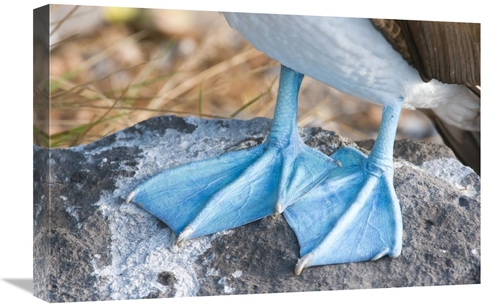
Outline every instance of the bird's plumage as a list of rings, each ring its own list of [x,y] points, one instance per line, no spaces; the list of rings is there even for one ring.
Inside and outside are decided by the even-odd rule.
[[[480,65],[480,23],[435,22],[412,20],[371,19],[372,24],[403,57],[410,65],[417,69],[423,81],[427,82],[436,79],[447,84],[464,84],[476,97],[471,97],[475,103],[456,101],[450,96],[450,103],[439,106],[433,109],[426,109],[422,110],[431,120],[444,141],[455,153],[460,160],[480,174]]]
[[[380,104],[390,103],[398,98],[403,97],[405,101],[403,107],[410,108],[436,108],[448,104],[458,104],[465,105],[465,109],[478,111],[478,100],[472,97],[465,86],[453,84],[445,84],[432,77],[423,81],[418,70],[411,66],[387,40],[383,34],[391,31],[378,31],[387,27],[376,28],[370,19],[356,18],[340,18],[334,17],[267,14],[223,13],[231,27],[238,30],[256,48],[284,65],[359,99]],[[448,111],[438,115],[452,125],[464,127],[470,130],[478,130],[479,124],[474,112],[468,112],[458,115]],[[415,59],[414,54],[407,50],[407,58]],[[435,69],[431,69],[431,73],[439,72],[440,65]],[[446,49],[453,49],[456,44],[452,44]],[[412,63],[421,63],[422,61],[413,60]],[[443,73],[443,79],[448,74]],[[380,19],[376,24],[381,24]]]
[[[480,149],[480,142],[471,143],[467,141],[472,134],[478,136],[480,129],[480,24],[472,23],[413,21],[385,19],[342,18],[317,16],[223,13],[231,27],[237,30],[258,49],[287,66],[361,100],[382,104],[391,103],[402,96],[404,100],[403,108],[427,110],[444,140],[462,161],[475,169],[479,173],[478,157]],[[452,138],[450,130],[456,130]]]
[[[403,57],[408,63],[417,69],[420,75],[425,82],[435,79],[447,84],[464,84],[476,95],[480,97],[480,23],[435,22],[411,20],[371,19],[372,25],[382,33],[387,40]]]

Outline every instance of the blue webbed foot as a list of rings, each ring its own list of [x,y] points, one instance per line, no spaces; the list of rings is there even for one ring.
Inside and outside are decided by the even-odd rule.
[[[331,158],[306,146],[301,140],[296,123],[298,93],[303,75],[282,66],[278,96],[272,128],[266,141],[262,144],[249,149],[227,153],[215,158],[188,164],[166,170],[141,184],[130,194],[127,200],[138,205],[164,222],[178,235],[178,242],[236,227],[246,224],[277,212],[281,212],[316,186],[338,166]]]
[[[178,235],[194,220],[204,206],[217,192],[236,180],[245,170],[256,161],[263,151],[264,146],[260,145],[247,150],[231,152],[214,158],[183,165],[166,170],[140,184],[128,197],[127,202],[135,203],[164,222]],[[257,212],[246,212],[250,216],[258,213],[259,208],[255,208]],[[272,213],[268,210],[261,213],[265,215]]]
[[[284,211],[285,218],[296,234],[300,245],[300,258],[295,269],[297,276],[305,267],[374,260],[384,256],[396,257],[401,253],[402,239],[402,220],[399,203],[393,187],[392,149],[400,106],[385,107],[381,130],[372,151],[368,157],[354,148],[343,147],[333,154],[332,158],[341,162],[342,166],[333,172],[313,190]]]

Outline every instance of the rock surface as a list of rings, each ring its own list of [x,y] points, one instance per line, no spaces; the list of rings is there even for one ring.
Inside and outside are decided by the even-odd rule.
[[[259,118],[249,121],[211,120],[167,116],[153,118],[91,144],[65,149],[50,150],[34,147],[34,296],[53,302],[263,293],[468,284],[480,284],[480,179],[473,171],[456,160],[450,150],[442,145],[418,143],[408,140],[397,141],[395,147],[395,188],[402,208],[404,232],[402,255],[395,259],[383,258],[377,261],[307,268],[297,277],[293,272],[299,249],[295,235],[282,216],[269,217],[239,228],[189,241],[179,247],[174,247],[175,235],[163,223],[134,205],[125,205],[125,198],[141,181],[166,168],[218,155],[224,152],[256,145],[264,140],[270,127],[270,120]],[[331,155],[339,146],[359,146],[369,151],[372,141],[354,143],[331,132],[316,128],[300,130],[308,145]]]

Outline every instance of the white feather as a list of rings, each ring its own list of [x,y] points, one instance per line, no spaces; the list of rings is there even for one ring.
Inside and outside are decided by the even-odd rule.
[[[416,69],[410,66],[373,26],[368,19],[291,15],[232,13],[223,13],[230,26],[240,32],[256,48],[284,65],[326,84],[344,93],[365,101],[381,104],[389,104],[404,99],[404,108],[433,108],[440,117],[450,124],[468,130],[479,130],[478,116],[479,106],[465,86],[445,84],[435,80],[426,83],[422,81]]]

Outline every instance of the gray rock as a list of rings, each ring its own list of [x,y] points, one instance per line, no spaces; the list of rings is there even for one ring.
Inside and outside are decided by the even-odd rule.
[[[395,147],[395,187],[402,209],[404,228],[402,255],[395,259],[383,258],[375,262],[346,264],[307,268],[297,277],[293,272],[299,249],[295,235],[282,216],[272,216],[236,229],[188,241],[180,247],[172,246],[176,236],[163,223],[134,205],[125,205],[125,198],[141,181],[166,168],[219,155],[224,152],[252,146],[263,142],[270,127],[270,120],[259,118],[250,121],[214,120],[165,116],[150,119],[91,144],[65,149],[34,148],[34,291],[36,296],[51,302],[102,300],[261,293],[469,284],[480,284],[480,178],[469,168],[459,163],[448,148],[442,145],[419,143],[408,140],[397,141]],[[359,146],[335,133],[316,128],[300,130],[307,144],[330,155],[340,146]],[[360,142],[359,147],[369,150],[372,142]]]

